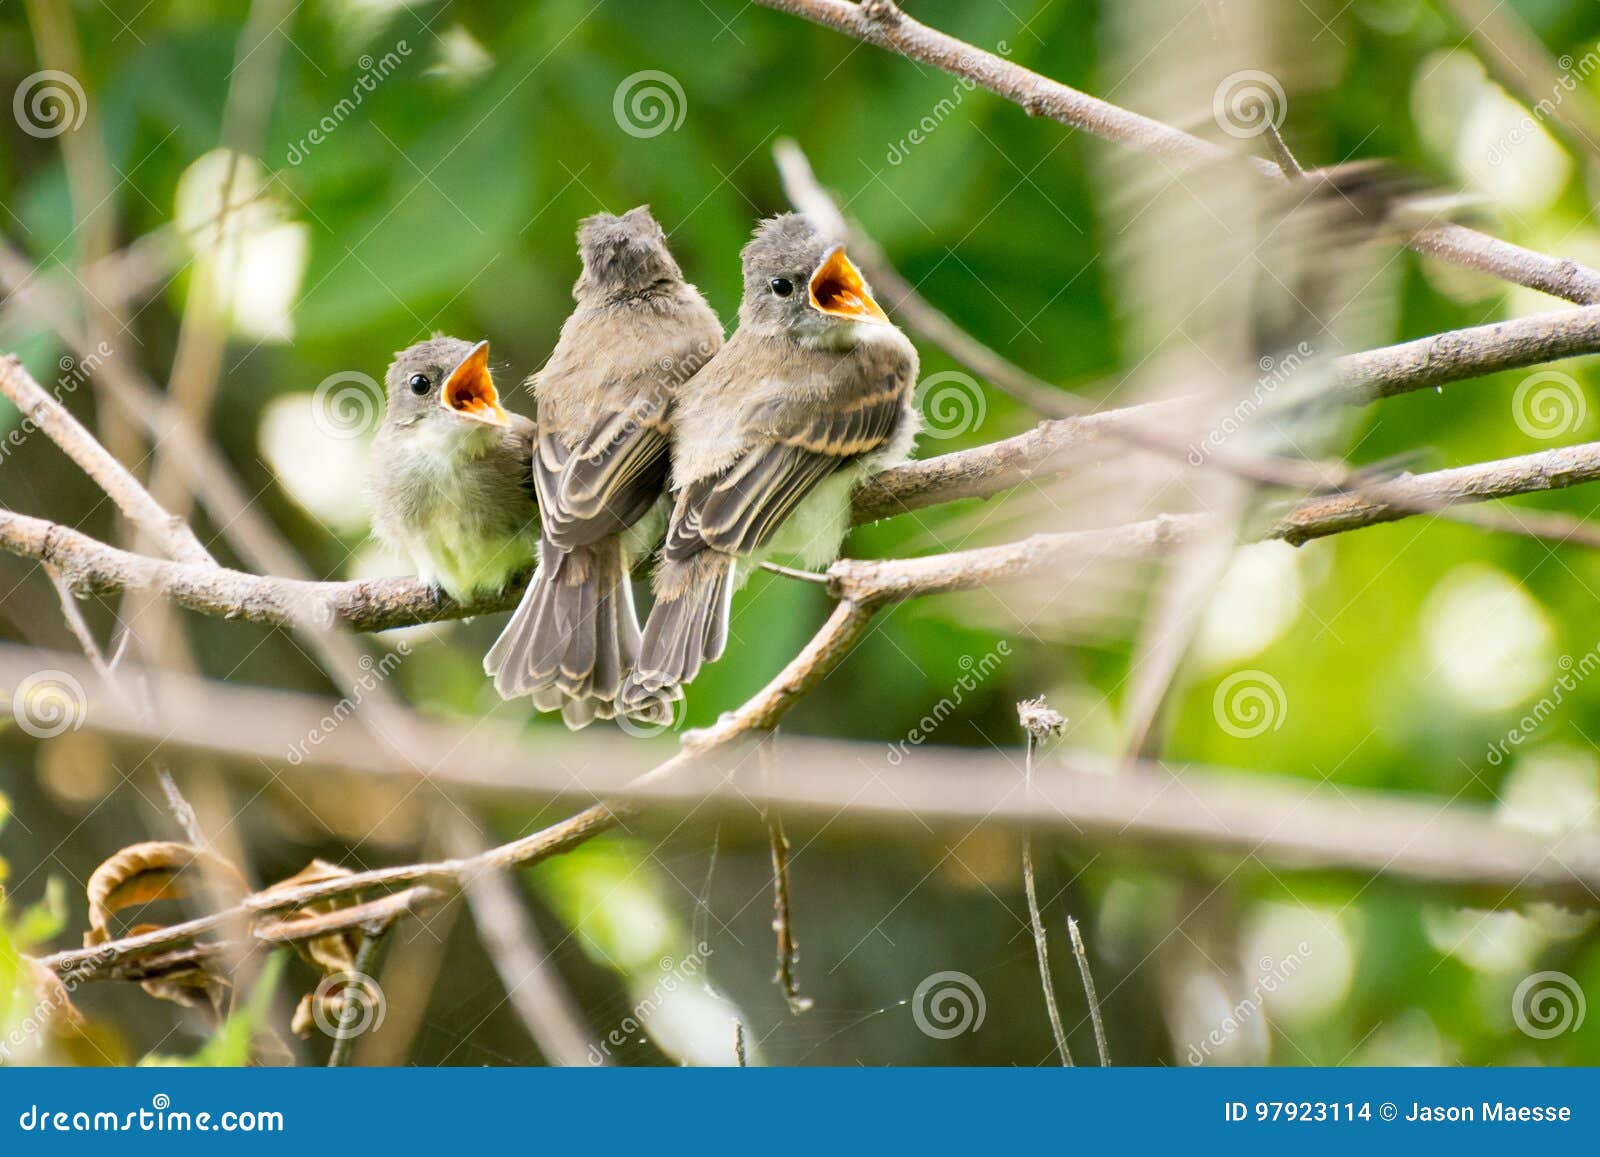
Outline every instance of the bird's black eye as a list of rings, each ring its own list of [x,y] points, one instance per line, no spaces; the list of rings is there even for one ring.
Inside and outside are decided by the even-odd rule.
[[[770,280],[769,287],[774,294],[780,297],[788,297],[794,292],[794,284],[789,278],[778,277]]]
[[[409,387],[414,394],[423,395],[427,393],[431,387],[430,379],[425,374],[415,374],[409,380]]]

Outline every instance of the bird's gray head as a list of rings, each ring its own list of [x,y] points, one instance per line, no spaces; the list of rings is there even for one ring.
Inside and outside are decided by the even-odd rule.
[[[762,220],[743,252],[744,295],[740,313],[741,324],[760,330],[821,339],[860,323],[890,325],[840,240],[824,233],[802,214],[790,213]]]
[[[620,216],[604,213],[591,215],[580,222],[577,237],[583,270],[574,288],[574,298],[580,301],[618,297],[641,292],[661,283],[682,281],[682,272],[667,246],[666,235],[646,206],[641,205]]]
[[[510,416],[500,405],[488,365],[489,342],[475,343],[439,334],[399,352],[387,370],[388,423],[407,427],[421,420],[436,418],[453,422],[478,423],[501,428],[510,426]]]

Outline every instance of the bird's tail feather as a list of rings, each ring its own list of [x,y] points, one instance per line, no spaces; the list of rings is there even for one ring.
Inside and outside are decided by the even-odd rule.
[[[541,567],[500,637],[486,656],[484,667],[504,699],[529,695],[539,710],[560,710],[569,727],[577,729],[597,718],[611,718],[625,678],[633,668],[639,651],[640,634],[622,545],[618,538],[610,538],[563,553],[546,542],[541,547]]]
[[[695,678],[703,664],[718,659],[726,647],[735,562],[731,557],[705,550],[687,561],[662,561],[655,575],[656,601],[645,627],[635,671],[627,680],[620,703],[631,715],[659,709],[682,696],[681,687]]]

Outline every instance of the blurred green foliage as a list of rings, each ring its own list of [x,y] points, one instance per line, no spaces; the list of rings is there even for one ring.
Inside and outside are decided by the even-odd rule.
[[[738,0],[425,3],[321,0],[293,8],[259,139],[241,144],[271,176],[265,202],[304,231],[307,261],[292,302],[292,341],[241,336],[227,349],[212,431],[263,507],[323,576],[346,577],[363,542],[362,519],[314,515],[280,483],[259,436],[270,407],[346,370],[379,376],[390,353],[435,330],[491,339],[503,383],[538,368],[569,306],[577,218],[650,202],[688,275],[731,323],[739,295],[737,252],[756,217],[786,208],[770,158],[774,140],[791,136],[924,296],[1018,363],[1063,386],[1093,389],[1129,366],[1106,266],[1102,146],[981,92],[966,92],[923,143],[891,159],[910,127],[958,88],[948,76]],[[988,830],[795,826],[795,915],[811,1012],[792,1017],[772,987],[767,851],[758,825],[655,821],[528,874],[536,919],[597,1036],[628,1019],[661,954],[679,960],[704,937],[715,989],[743,1011],[763,1060],[788,1063],[1039,1063],[1051,1050],[1022,911],[1015,838]],[[1289,607],[1257,650],[1199,666],[1172,723],[1171,756],[1263,773],[1482,804],[1555,831],[1593,823],[1600,686],[1581,683],[1508,759],[1487,754],[1574,659],[1598,647],[1596,556],[1421,518],[1316,544],[1267,568]],[[1234,1013],[1259,959],[1311,946],[1298,986],[1232,1035],[1222,1058],[1276,1062],[1600,1063],[1600,1017],[1546,1041],[1516,1031],[1511,992],[1534,969],[1560,970],[1600,995],[1600,949],[1587,921],[1536,908],[1482,917],[1389,882],[1298,873],[1237,856],[1180,856],[1049,837],[1039,851],[1059,983],[1080,1062],[1093,1051],[1065,944],[1063,912],[1083,919],[1119,1063],[1184,1062],[1186,1043]],[[1015,653],[934,735],[935,743],[1018,751],[1015,701],[1044,692],[1073,720],[1067,742],[1115,751],[1128,645],[1015,626],[992,599],[976,594],[899,607],[785,724],[785,731],[895,742],[1001,638]],[[157,0],[137,10],[92,2],[67,4],[82,44],[82,79],[115,179],[116,237],[122,244],[173,222],[183,174],[218,144],[247,3]],[[1313,0],[1324,84],[1292,93],[1287,137],[1308,163],[1386,155],[1450,188],[1471,182],[1460,123],[1444,150],[1418,126],[1438,70],[1471,66],[1460,29],[1439,5],[1415,0]],[[37,898],[162,821],[131,781],[138,763],[80,737],[38,744],[0,736],[0,781],[27,822],[4,831],[19,899]],[[1547,448],[1511,420],[1514,373],[1385,402],[1364,415],[1358,457],[1450,465]],[[417,801],[378,799],[394,828],[370,836],[324,794],[280,785],[236,804],[258,877],[286,876],[315,854],[356,865],[415,854],[427,827]],[[1088,0],[907,3],[925,21],[1093,93],[1116,87],[1100,49],[1104,11]],[[418,1063],[536,1062],[476,941],[458,928],[409,1055]],[[762,685],[810,635],[826,610],[815,588],[760,574],[740,598],[733,655],[697,683],[688,723],[703,724]],[[0,135],[0,231],[47,269],[75,266],[82,241],[59,144],[6,128]],[[200,667],[213,677],[320,692],[331,689],[286,634],[186,618]],[[423,711],[470,718],[492,707],[477,661],[497,624],[478,622],[423,643],[396,679]],[[1577,154],[1551,191],[1493,220],[1498,235],[1582,259],[1597,253],[1595,157]],[[108,505],[40,438],[0,464],[0,503],[112,536]],[[1551,305],[1471,284],[1405,256],[1398,339]],[[858,530],[849,549],[866,556],[913,555],[1004,532],[1006,509],[965,504]],[[968,972],[988,996],[983,1028],[945,1041],[920,1034],[904,1002],[936,970]],[[159,381],[167,377],[194,271],[184,269],[135,310],[122,346]],[[95,986],[80,999],[135,1058],[162,1040],[178,1012],[125,986]],[[12,560],[3,580],[6,638],[70,649],[43,578]],[[643,69],[669,73],[684,93],[682,126],[648,137],[624,132],[613,109],[618,90]],[[1218,727],[1212,697],[1240,669],[1269,673],[1287,705],[1276,727],[1246,738]],[[1600,9],[1584,0],[1524,0],[1513,5],[1557,58],[1600,43]],[[42,68],[21,3],[0,5],[0,90]],[[42,941],[54,902],[7,917],[0,943],[0,993],[16,991],[17,952]],[[0,339],[48,383],[63,349],[19,311],[7,310]],[[990,441],[1026,429],[1033,417],[991,390],[982,426],[927,453]],[[686,1054],[634,1032],[617,1059],[654,1064]],[[1526,502],[1590,516],[1600,503],[1581,487]],[[505,809],[495,818],[508,838],[559,814]],[[239,1060],[227,1031],[201,1055]],[[307,140],[343,101],[352,102],[319,144]],[[389,53],[399,60],[368,92],[361,82]],[[922,349],[925,372],[956,368],[939,350]],[[1265,613],[1241,595],[1235,627]],[[1591,366],[1559,366],[1588,388]]]

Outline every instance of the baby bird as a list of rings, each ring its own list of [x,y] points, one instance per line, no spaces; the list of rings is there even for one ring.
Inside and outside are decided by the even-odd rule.
[[[532,420],[507,412],[499,403],[488,366],[488,343],[437,336],[400,351],[386,373],[387,415],[374,440],[369,465],[368,490],[375,534],[412,563],[420,577],[460,602],[502,590],[515,575],[529,570],[537,558],[538,514],[530,473],[534,428]]]
[[[577,235],[583,268],[572,292],[578,306],[566,321],[547,365],[529,381],[539,404],[534,476],[544,525],[540,570],[484,664],[503,698],[529,694],[540,710],[560,709],[570,729],[613,716],[621,686],[638,658],[639,630],[629,575],[633,561],[657,542],[664,517],[659,508],[670,470],[670,408],[677,390],[722,346],[722,325],[697,289],[686,282],[650,209],[642,205],[621,216],[600,213],[582,221]]]
[[[835,559],[850,524],[848,500],[858,481],[908,458],[920,420],[913,400],[919,360],[911,342],[889,321],[843,248],[798,213],[763,220],[743,252],[744,291],[738,330],[723,349],[681,389],[673,419],[673,511],[653,585],[657,600],[645,627],[637,671],[624,691],[623,704],[629,712],[681,696],[681,687],[724,651],[731,600],[743,561],[753,566],[773,554],[797,557],[803,566],[822,566]]]

